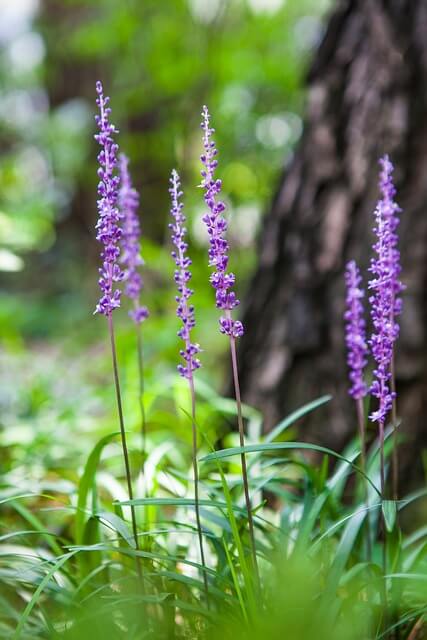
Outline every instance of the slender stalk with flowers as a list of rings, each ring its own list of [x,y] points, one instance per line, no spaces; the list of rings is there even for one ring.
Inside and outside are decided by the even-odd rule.
[[[215,290],[216,300],[216,307],[224,311],[219,321],[221,332],[229,337],[238,419],[240,446],[245,447],[245,437],[242,413],[241,399],[237,360],[236,339],[243,335],[244,329],[241,322],[232,318],[232,310],[239,305],[239,301],[231,289],[235,282],[235,275],[228,271],[228,254],[229,246],[225,236],[228,224],[223,214],[226,207],[224,202],[219,199],[223,182],[215,177],[215,171],[218,163],[216,157],[218,152],[212,137],[215,130],[210,126],[210,115],[208,109],[205,105],[202,111],[202,122],[204,154],[200,157],[204,168],[201,172],[204,191],[204,199],[209,211],[202,217],[209,235],[209,266],[215,268],[210,277],[210,282]],[[242,475],[247,513],[253,562],[256,573],[258,574],[254,528],[251,506],[246,459],[245,452],[241,452]]]
[[[188,380],[191,400],[192,434],[192,452],[194,483],[195,509],[198,537],[206,598],[208,599],[208,584],[203,543],[203,539],[200,516],[199,495],[199,477],[197,457],[198,447],[194,378],[193,374],[201,365],[197,355],[200,351],[199,345],[191,341],[191,331],[195,325],[194,308],[189,302],[193,292],[188,285],[192,275],[189,269],[192,263],[190,258],[186,254],[188,245],[185,240],[186,233],[185,222],[186,218],[183,212],[183,203],[179,200],[182,196],[180,178],[177,172],[173,169],[170,181],[171,186],[169,190],[172,203],[171,212],[174,222],[169,224],[172,234],[172,241],[176,249],[171,253],[176,265],[174,277],[178,292],[176,297],[177,307],[177,316],[182,320],[182,326],[177,335],[184,341],[184,348],[179,351],[185,364],[179,364],[177,368],[181,376]]]
[[[373,331],[369,343],[375,363],[374,378],[371,388],[371,392],[378,400],[378,408],[370,414],[370,419],[378,424],[380,449],[380,471],[381,493],[383,500],[385,496],[385,471],[384,448],[384,431],[386,419],[391,409],[393,396],[390,387],[390,369],[393,351],[394,333],[394,328],[390,321],[390,317],[392,306],[392,288],[390,284],[390,279],[388,265],[389,239],[389,225],[383,213],[383,205],[380,200],[375,211],[376,225],[374,229],[377,236],[377,240],[373,247],[378,257],[372,259],[370,270],[375,276],[370,280],[369,287],[373,292],[369,299],[371,306],[371,315],[373,326]]]
[[[390,314],[390,322],[394,328],[394,343],[399,334],[399,326],[395,319],[402,312],[402,300],[401,296],[404,286],[399,277],[402,269],[400,259],[400,252],[398,246],[398,238],[397,229],[400,223],[399,216],[401,209],[394,200],[396,193],[392,175],[394,168],[389,156],[385,155],[380,161],[381,168],[379,185],[382,197],[383,207],[383,214],[388,221],[389,229],[389,255],[388,260],[392,291],[392,300]],[[393,345],[393,349],[390,366],[390,385],[392,396],[391,416],[393,431],[392,468],[392,494],[394,499],[398,500],[398,437],[397,400],[395,378],[395,350]]]
[[[364,369],[367,363],[368,347],[366,337],[366,322],[364,318],[364,308],[363,304],[364,290],[360,287],[362,280],[359,268],[353,259],[346,265],[345,278],[347,292],[346,301],[346,310],[344,316],[346,323],[346,330],[345,337],[347,349],[347,360],[350,383],[349,394],[355,401],[361,449],[361,464],[362,470],[366,475],[366,452],[365,419],[363,401],[368,391],[364,378]],[[364,481],[366,506],[369,508],[368,482],[365,475]],[[367,540],[367,549],[369,559],[371,555],[370,527],[368,525]]]
[[[120,154],[120,171],[119,208],[123,218],[121,242],[122,252],[121,261],[124,266],[124,274],[123,278],[126,284],[124,291],[125,295],[131,300],[133,308],[128,313],[134,322],[136,331],[139,381],[139,399],[141,420],[142,453],[144,466],[146,434],[146,420],[144,400],[144,370],[142,324],[149,314],[147,307],[141,305],[140,298],[143,282],[139,269],[144,263],[140,253],[140,244],[141,230],[137,211],[139,203],[139,193],[133,188],[128,166],[129,160],[125,154]]]
[[[375,225],[374,229],[377,239],[373,247],[376,256],[371,261],[370,270],[373,276],[369,283],[369,288],[372,292],[370,299],[373,331],[369,344],[376,364],[371,392],[378,400],[378,409],[371,414],[370,419],[378,424],[379,429],[381,468],[381,493],[384,500],[385,492],[384,429],[386,420],[393,408],[396,397],[394,378],[394,344],[399,334],[399,326],[395,319],[401,308],[401,301],[399,294],[404,288],[399,279],[400,271],[400,256],[397,247],[398,238],[396,230],[399,222],[397,216],[399,209],[393,200],[395,191],[391,180],[392,166],[387,155],[380,160],[382,168],[380,180],[380,187],[383,197],[379,200],[375,212]],[[393,489],[397,492],[397,457],[395,457],[396,467],[394,473],[396,483]]]
[[[101,253],[102,266],[99,270],[100,274],[99,283],[102,294],[94,312],[103,315],[107,318],[110,336],[113,369],[125,470],[129,499],[133,500],[131,473],[124,423],[113,321],[113,311],[120,306],[121,291],[115,285],[123,279],[123,273],[119,265],[120,249],[119,245],[122,233],[120,226],[122,215],[118,207],[118,197],[119,177],[116,173],[118,145],[114,141],[113,136],[118,132],[114,124],[110,123],[109,118],[111,111],[108,97],[104,96],[102,84],[98,81],[96,85],[97,98],[96,103],[100,111],[99,115],[95,116],[98,132],[94,137],[101,147],[98,157],[99,164],[98,173],[100,180],[98,186],[98,206],[97,239],[104,247]],[[131,504],[131,513],[132,527],[135,544],[137,551],[139,546],[135,510]],[[142,575],[141,564],[137,558],[136,564],[139,575]]]
[[[362,468],[365,473],[366,465],[365,421],[364,417],[363,400],[367,393],[367,387],[365,383],[363,374],[367,361],[368,347],[366,339],[366,323],[363,316],[363,304],[364,292],[360,287],[362,279],[356,262],[352,260],[346,265],[345,278],[347,290],[345,318],[346,324],[347,363],[349,368],[349,377],[351,384],[349,391],[350,396],[355,400],[361,446],[361,458]]]

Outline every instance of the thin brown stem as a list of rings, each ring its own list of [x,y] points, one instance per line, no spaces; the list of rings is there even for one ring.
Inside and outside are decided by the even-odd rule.
[[[393,350],[390,366],[390,388],[393,396],[391,412],[393,445],[392,450],[392,496],[393,500],[397,501],[399,492],[398,486],[399,476],[398,443],[397,404],[396,395],[395,362],[394,352]],[[399,602],[401,595],[401,586],[398,580],[393,586],[395,604]],[[395,632],[395,640],[399,640],[400,636],[400,630],[397,625]],[[398,512],[396,509],[396,525],[399,526]]]
[[[365,420],[364,416],[363,399],[359,397],[356,401],[356,406],[359,432],[361,448],[361,467],[364,472],[366,472],[366,453],[365,430]]]
[[[142,458],[142,472],[144,472],[146,437],[146,418],[144,398],[144,366],[143,349],[142,328],[140,323],[136,323],[137,347],[138,370],[139,378],[139,401],[141,421]],[[135,308],[139,307],[135,300]]]
[[[385,626],[388,617],[387,606],[387,589],[385,577],[387,573],[387,531],[383,507],[383,502],[385,498],[385,468],[384,445],[384,423],[381,419],[379,422],[379,437],[380,459],[380,481],[381,503],[381,524],[383,540],[382,555],[382,560],[384,577],[383,584],[381,591],[382,604],[383,608],[383,622]]]
[[[247,467],[245,453],[241,452],[242,476],[248,521],[252,555],[254,568],[259,583],[259,573],[256,552],[254,528],[249,490]],[[238,423],[240,446],[245,447],[245,438],[242,413],[240,387],[238,373],[236,342],[234,337],[230,335],[230,345],[232,364],[237,410]]]
[[[108,323],[110,336],[112,357],[113,369],[119,419],[121,438],[125,467],[125,472],[128,490],[129,500],[133,500],[133,492],[131,478],[131,473],[129,459],[124,422],[120,387],[115,340],[113,321],[111,312],[108,316]],[[130,505],[132,527],[136,550],[139,551],[139,545],[135,510],[134,505]],[[135,558],[138,575],[142,582],[142,570],[140,557]]]
[[[415,624],[411,631],[409,637],[408,635],[408,640],[416,640],[417,637],[423,626],[424,620],[424,614],[422,614]]]
[[[366,462],[366,448],[365,425],[365,421],[363,403],[363,398],[356,398],[356,407],[360,440],[361,452],[361,467],[365,477],[363,478],[364,486],[365,501],[367,510],[367,553],[368,559],[370,562],[372,554],[371,543],[369,509],[369,490],[366,475],[366,471],[367,467]]]
[[[379,422],[379,438],[380,460],[380,485],[381,499],[384,500],[385,498],[385,467],[384,444],[384,423],[381,419]]]
[[[392,466],[392,495],[394,500],[398,500],[398,479],[399,473],[398,450],[398,440],[397,417],[396,387],[395,378],[395,367],[394,354],[393,354],[390,367],[391,378],[390,381],[390,387],[393,397],[391,413],[392,420],[393,434]]]
[[[195,509],[197,527],[201,561],[203,568],[203,578],[206,600],[209,609],[209,596],[208,583],[205,559],[200,515],[199,494],[199,478],[197,457],[198,449],[197,427],[196,418],[196,404],[194,382],[192,373],[191,371],[188,379],[191,397],[192,419],[192,453],[193,467],[194,487]]]

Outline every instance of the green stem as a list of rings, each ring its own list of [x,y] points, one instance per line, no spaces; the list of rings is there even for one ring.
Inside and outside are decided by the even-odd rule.
[[[201,560],[201,563],[203,567],[203,578],[206,600],[209,609],[209,596],[208,583],[205,559],[200,515],[199,494],[199,477],[197,457],[198,447],[196,415],[196,404],[194,382],[192,372],[191,370],[188,379],[191,397],[192,417],[192,456],[193,466],[194,488],[195,510],[198,536]]]
[[[256,552],[254,528],[249,490],[247,466],[245,453],[241,452],[242,476],[248,521],[253,564],[258,583],[259,583],[259,573]],[[237,411],[240,446],[245,447],[245,439],[242,412],[240,386],[239,382],[238,371],[236,347],[236,342],[234,337],[230,335],[230,345],[235,392]]]
[[[125,468],[126,479],[128,491],[129,500],[133,500],[133,492],[131,478],[131,474],[124,422],[118,369],[114,330],[112,315],[111,312],[108,316],[108,322],[110,337],[112,357],[113,369],[120,428],[121,438]],[[132,527],[136,550],[139,550],[139,545],[135,510],[134,505],[130,505],[131,515]],[[142,569],[139,557],[135,558],[138,575],[142,582]]]
[[[396,386],[395,379],[395,367],[394,354],[393,354],[390,367],[391,378],[390,383],[390,387],[393,397],[391,413],[393,430],[393,439],[392,462],[392,494],[394,500],[398,500],[398,477],[399,473],[398,452],[398,441],[397,418]]]
[[[142,328],[140,323],[136,323],[137,347],[138,372],[139,376],[139,401],[141,421],[141,430],[142,452],[142,472],[144,476],[144,473],[146,438],[146,416],[144,398],[144,368],[143,349]],[[135,309],[138,305],[135,301]]]
[[[382,552],[382,561],[384,577],[381,592],[382,606],[383,610],[382,615],[384,628],[386,626],[388,617],[387,596],[386,573],[387,575],[387,531],[383,508],[383,503],[385,499],[385,468],[384,445],[384,423],[381,419],[379,422],[379,437],[380,459],[380,480],[381,502],[381,524],[383,541]]]
[[[365,475],[363,479],[364,485],[365,500],[367,511],[367,556],[369,561],[371,561],[372,554],[371,541],[369,511],[369,489],[366,475],[367,471],[366,458],[366,448],[365,425],[365,421],[363,403],[363,398],[356,398],[356,407],[360,440],[361,452],[361,469]]]

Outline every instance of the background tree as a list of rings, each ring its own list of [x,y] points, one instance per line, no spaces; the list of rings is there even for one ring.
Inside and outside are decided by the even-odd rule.
[[[283,174],[259,243],[259,264],[247,297],[244,319],[246,333],[240,344],[241,378],[245,401],[263,409],[267,429],[288,411],[325,392],[332,392],[333,400],[323,411],[312,415],[304,426],[305,437],[336,447],[342,446],[354,433],[353,411],[348,397],[342,319],[344,300],[343,268],[348,259],[355,258],[365,271],[369,264],[374,208],[378,194],[378,158],[385,153],[390,154],[396,166],[395,174],[399,203],[403,208],[400,232],[404,282],[406,287],[397,356],[398,411],[403,418],[403,432],[408,440],[403,457],[403,471],[408,478],[418,471],[411,453],[427,444],[425,417],[427,407],[426,292],[427,240],[427,40],[427,4],[422,0],[342,0],[331,17],[308,77],[308,94],[304,132],[298,148]]]

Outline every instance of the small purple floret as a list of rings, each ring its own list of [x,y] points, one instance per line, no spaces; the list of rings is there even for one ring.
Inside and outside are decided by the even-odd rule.
[[[139,196],[137,191],[133,188],[131,179],[128,168],[129,160],[125,154],[120,154],[120,179],[119,204],[123,219],[121,245],[122,243],[122,251],[121,262],[125,265],[124,278],[126,284],[124,292],[134,303],[134,307],[129,313],[130,317],[138,324],[144,321],[149,315],[147,308],[140,305],[140,296],[143,285],[142,275],[139,272],[139,267],[144,264],[140,254],[140,224],[137,212],[139,204]]]
[[[231,311],[240,304],[235,294],[231,289],[235,283],[235,277],[233,273],[227,272],[228,264],[228,254],[229,246],[225,236],[228,224],[223,214],[226,207],[225,203],[218,199],[222,185],[221,180],[215,178],[215,170],[218,163],[216,159],[218,152],[212,137],[215,130],[210,127],[210,115],[205,105],[202,112],[203,120],[201,124],[204,133],[203,137],[204,153],[200,158],[205,168],[201,171],[202,179],[201,186],[205,189],[204,200],[209,210],[203,217],[209,236],[210,247],[209,252],[209,266],[216,268],[209,279],[216,292],[216,307],[226,311],[225,315],[220,318],[220,332],[235,338],[242,336],[244,332],[242,322],[231,319]]]
[[[367,363],[368,346],[366,340],[366,323],[363,316],[364,309],[362,301],[364,297],[364,291],[359,287],[362,280],[359,270],[354,260],[348,263],[346,268],[345,277],[347,290],[346,305],[346,311],[344,317],[346,321],[346,331],[347,361],[349,369],[349,376],[351,383],[349,394],[355,399],[361,399],[367,394],[367,388],[363,376],[363,370]]]
[[[184,349],[179,351],[185,362],[185,366],[181,364],[177,367],[180,375],[188,379],[192,377],[192,372],[200,367],[201,363],[196,356],[201,350],[199,345],[191,342],[191,329],[195,327],[194,308],[189,302],[194,291],[187,286],[191,278],[191,273],[189,269],[192,263],[190,258],[186,254],[188,246],[185,241],[186,229],[184,225],[186,220],[183,211],[183,204],[179,201],[183,194],[180,187],[180,179],[178,173],[173,169],[170,181],[171,185],[170,192],[172,201],[171,214],[175,221],[168,225],[172,231],[172,241],[176,248],[171,254],[175,261],[176,267],[174,278],[179,293],[176,297],[177,309],[176,315],[182,320],[183,327],[178,331],[178,335],[184,342]]]
[[[117,156],[118,146],[113,139],[113,135],[119,132],[109,121],[111,110],[108,106],[109,98],[104,96],[102,84],[98,81],[96,85],[97,98],[96,103],[100,110],[100,114],[95,116],[96,123],[100,132],[95,135],[95,140],[101,145],[101,150],[98,156],[99,165],[98,174],[100,181],[98,185],[99,198],[97,202],[99,217],[96,227],[97,231],[97,240],[105,246],[101,254],[103,262],[102,266],[99,270],[100,274],[99,283],[102,295],[94,313],[100,313],[106,316],[111,315],[112,311],[120,306],[120,289],[114,289],[114,283],[123,280],[123,273],[118,263],[120,253],[119,244],[122,232],[119,225],[122,216],[117,206],[119,179],[114,173],[117,166]]]
[[[378,409],[370,415],[370,419],[383,425],[392,406],[394,395],[390,388],[391,368],[394,344],[399,334],[399,326],[396,320],[396,316],[401,310],[401,302],[399,295],[404,288],[399,278],[401,270],[399,251],[397,247],[398,242],[397,229],[399,222],[398,214],[400,209],[394,201],[395,190],[392,180],[393,166],[388,157],[381,158],[380,188],[382,197],[379,201],[375,213],[376,224],[374,228],[377,240],[373,247],[376,257],[371,260],[370,270],[373,276],[369,283],[369,288],[374,292],[370,298],[373,332],[369,343],[376,365],[374,372],[375,379],[371,387],[371,392],[379,401]]]

